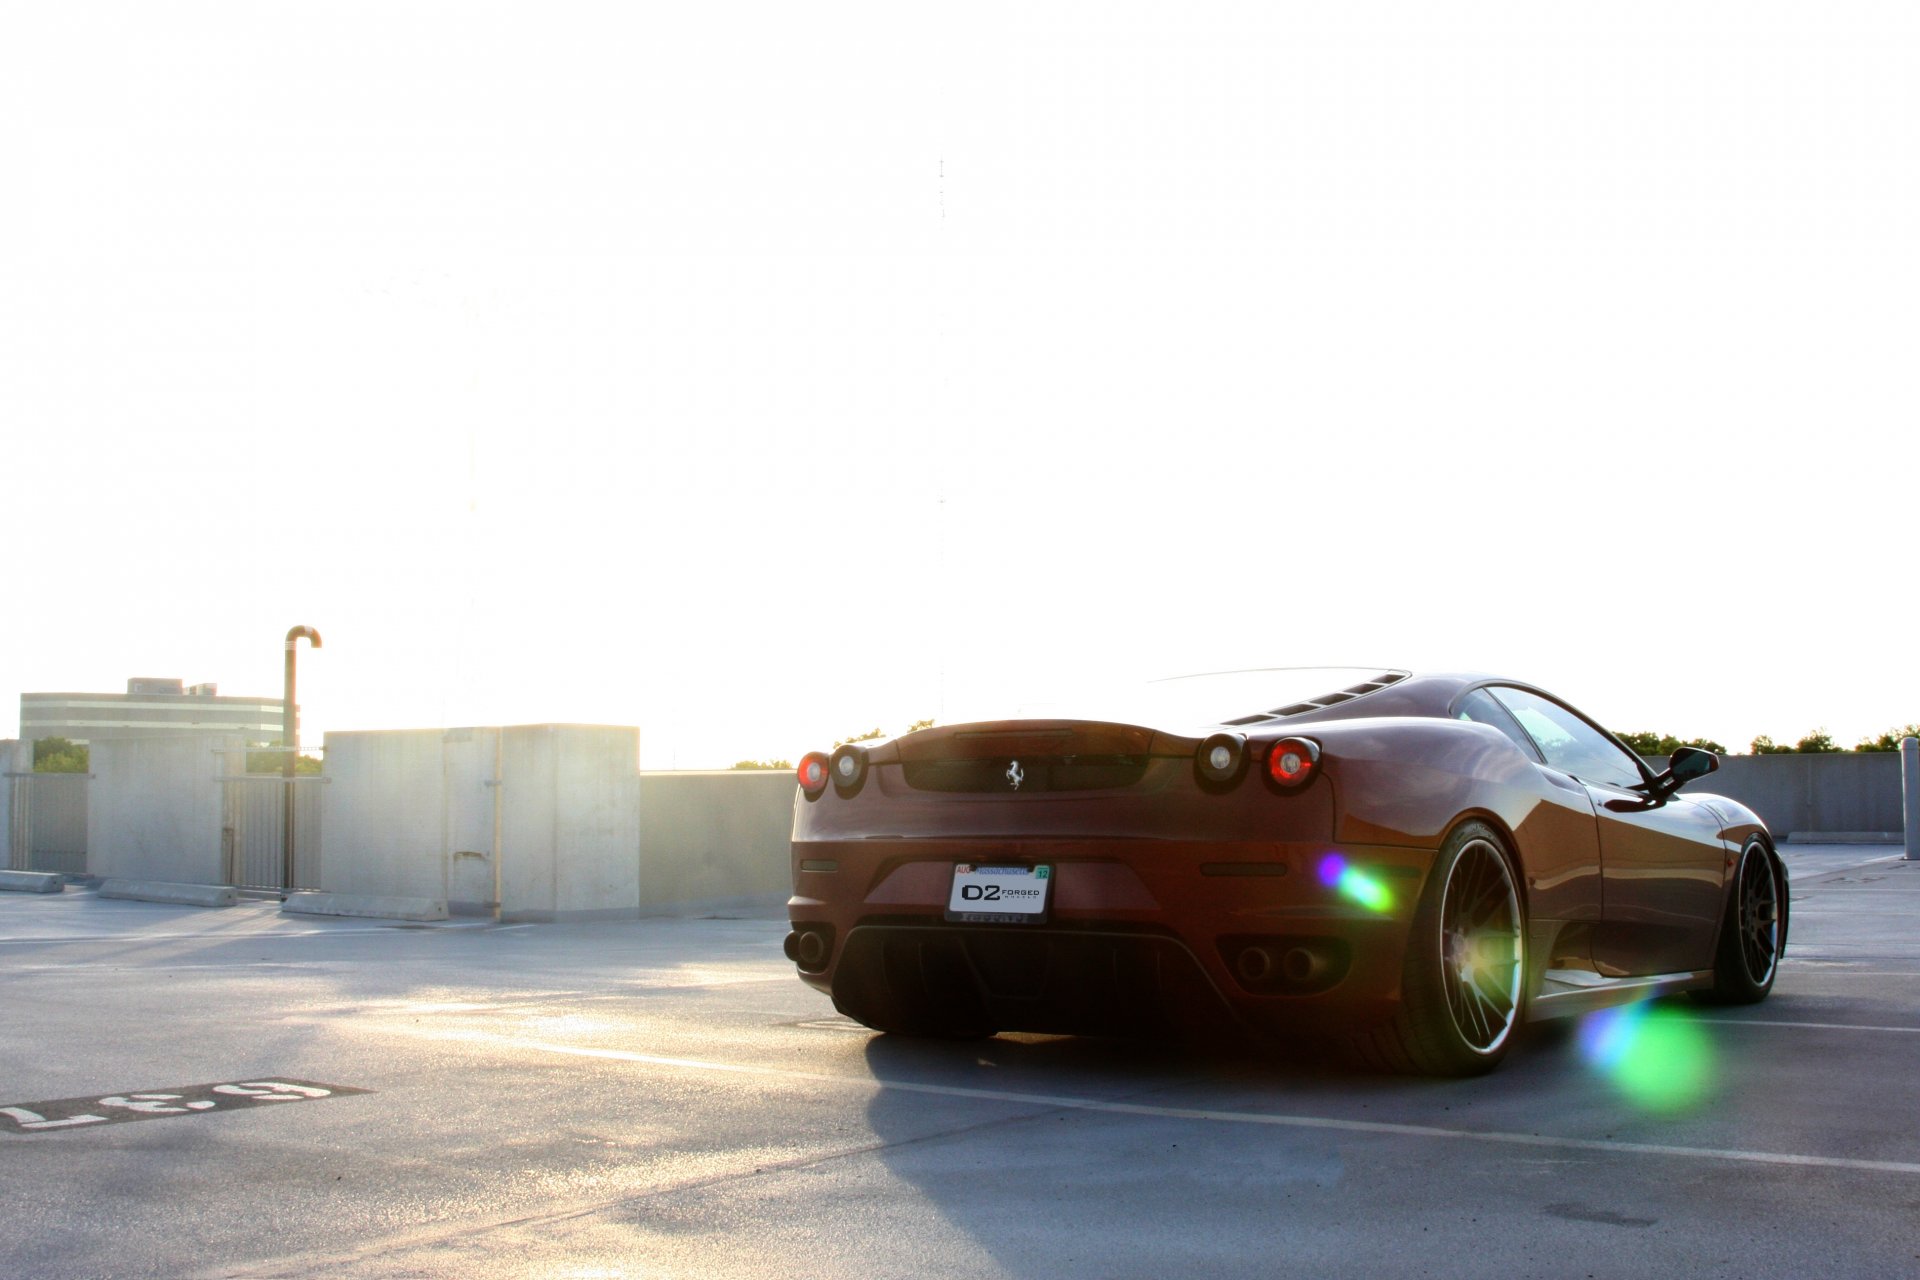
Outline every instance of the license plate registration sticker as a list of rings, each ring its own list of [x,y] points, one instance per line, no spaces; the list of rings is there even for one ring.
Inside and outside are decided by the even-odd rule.
[[[1043,922],[1050,904],[1051,867],[1047,865],[1026,866],[971,864],[955,864],[946,920],[960,922],[1018,924]]]

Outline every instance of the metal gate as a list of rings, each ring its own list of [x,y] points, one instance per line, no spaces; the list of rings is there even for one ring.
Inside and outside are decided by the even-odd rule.
[[[223,840],[229,883],[246,890],[317,889],[320,883],[320,851],[321,787],[327,780],[322,776],[300,776],[290,780],[278,775],[234,775],[223,778],[225,797]],[[294,816],[294,860],[292,884],[284,885],[284,819],[290,806]]]
[[[12,870],[52,872],[75,876],[86,874],[88,773],[11,773],[4,776],[11,789],[9,844]]]

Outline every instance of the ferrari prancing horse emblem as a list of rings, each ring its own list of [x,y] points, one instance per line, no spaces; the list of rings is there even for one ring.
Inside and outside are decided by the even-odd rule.
[[[1018,791],[1025,777],[1019,762],[1016,758],[1011,763],[1005,774],[1013,790]]]

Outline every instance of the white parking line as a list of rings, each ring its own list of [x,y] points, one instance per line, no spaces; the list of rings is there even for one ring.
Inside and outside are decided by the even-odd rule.
[[[1920,971],[1866,971],[1837,966],[1806,970],[1803,976],[1824,978],[1832,976],[1843,977],[1902,978],[1920,978]]]
[[[10,938],[0,938],[0,945],[56,944],[98,942],[138,942],[192,940],[214,943],[267,941],[276,939],[388,932],[396,926],[380,926],[280,931],[250,930],[107,934],[87,934]],[[454,928],[475,927],[458,925]]]
[[[1492,1131],[1459,1130],[1430,1126],[1320,1117],[1149,1105],[1061,1095],[1034,1094],[863,1077],[853,1077],[762,1066],[643,1054],[629,1051],[516,1040],[474,1033],[455,1033],[449,1038],[482,1039],[524,1050],[716,1074],[765,1077],[1052,1108],[1177,1119],[1481,1142],[1517,1146],[1911,1175],[1920,1175],[1920,1163],[1872,1160],[1774,1152],[1690,1147]]]
[[[1775,1021],[1756,1019],[1698,1019],[1702,1025],[1719,1026],[1750,1026],[1889,1033],[1920,1034],[1920,1027],[1910,1026],[1883,1026],[1852,1024],[1835,1024],[1793,1021]]]

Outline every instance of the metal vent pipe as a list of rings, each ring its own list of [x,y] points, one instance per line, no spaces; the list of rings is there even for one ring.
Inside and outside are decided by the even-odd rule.
[[[285,635],[285,654],[283,718],[283,801],[283,855],[282,884],[283,894],[292,892],[295,875],[295,807],[293,790],[298,751],[296,732],[296,663],[297,641],[305,637],[315,650],[323,646],[320,633],[310,626],[300,625],[291,628]]]

